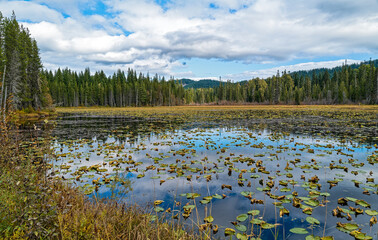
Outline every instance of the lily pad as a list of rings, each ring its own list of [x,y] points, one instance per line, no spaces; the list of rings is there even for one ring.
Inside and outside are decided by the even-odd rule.
[[[325,193],[320,193],[321,196],[329,197],[330,195],[330,193],[324,192]]]
[[[246,214],[242,214],[238,216],[237,217],[236,219],[240,222],[242,222],[246,220],[247,218],[248,220],[248,215]]]
[[[365,213],[370,216],[373,216],[378,215],[378,212],[375,210],[365,210]]]
[[[289,192],[292,190],[288,188],[283,188],[279,190],[282,192]]]
[[[310,235],[306,236],[305,240],[320,240],[322,239],[318,236],[317,236]]]
[[[212,223],[214,220],[214,219],[211,215],[209,216],[205,218],[204,217],[204,221],[208,223]]]
[[[225,236],[228,236],[235,235],[235,230],[231,228],[226,228],[225,231]]]
[[[247,214],[254,216],[259,215],[260,214],[260,210],[251,210],[247,212],[249,213]]]
[[[248,236],[247,235],[246,236],[244,232],[244,234],[238,233],[237,233],[236,237],[238,238],[236,239],[243,240],[248,240]]]
[[[258,224],[257,225],[262,223],[265,222],[259,219],[255,218],[251,220],[250,223],[254,224]]]
[[[290,229],[290,232],[297,234],[308,234],[308,231],[306,229],[302,228],[294,228]]]
[[[155,210],[157,212],[162,212],[165,210],[161,207],[155,207],[154,211]]]
[[[310,216],[306,218],[306,221],[311,224],[315,224],[319,225],[320,224],[319,220],[315,219],[317,218],[311,217]]]
[[[358,199],[350,197],[346,197],[345,199],[347,199],[349,201],[356,202]]]
[[[161,200],[157,200],[155,201],[154,202],[155,207],[156,206],[159,205],[165,201]]]
[[[201,194],[195,193],[187,193],[186,195],[187,199],[193,199],[201,196],[199,195]]]
[[[195,208],[195,205],[187,205],[183,207],[183,208],[187,210],[191,210]]]
[[[314,207],[318,206],[319,205],[319,201],[311,199],[307,201],[304,201],[305,204],[306,202],[306,204],[311,206]]]
[[[264,229],[270,229],[275,227],[275,225],[274,224],[266,223],[267,222],[263,223],[262,222],[261,227]]]
[[[218,194],[214,194],[216,195],[213,195],[213,198],[219,199],[223,199],[224,198],[220,195]]]
[[[355,202],[358,206],[359,205],[363,207],[370,207],[370,204],[363,200],[358,200]]]
[[[247,231],[247,227],[245,225],[239,224],[240,225],[236,225],[235,228],[240,231],[243,232]]]
[[[246,197],[250,195],[251,196],[255,193],[247,191],[242,191],[241,194],[242,195]]]

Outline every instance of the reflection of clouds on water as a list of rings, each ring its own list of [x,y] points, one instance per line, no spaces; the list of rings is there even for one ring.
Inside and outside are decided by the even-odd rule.
[[[89,167],[98,164],[107,171],[103,173],[89,172],[94,178],[83,178],[84,183],[76,182],[77,185],[90,183],[99,177],[110,177],[115,175],[114,166],[110,166],[110,161],[118,160],[140,162],[138,166],[131,164],[119,163],[120,173],[126,172],[125,180],[131,180],[133,191],[126,193],[121,191],[123,186],[117,185],[112,189],[109,184],[100,187],[97,193],[100,197],[110,197],[113,193],[125,197],[122,201],[143,205],[152,204],[154,200],[164,200],[163,208],[181,209],[184,204],[194,201],[179,195],[193,192],[202,194],[196,200],[200,219],[210,212],[215,219],[215,223],[223,227],[234,227],[230,222],[235,220],[238,215],[253,209],[259,209],[265,222],[285,224],[278,226],[279,238],[283,237],[282,232],[285,227],[286,237],[291,227],[309,227],[304,220],[307,216],[301,209],[294,208],[290,202],[281,205],[290,211],[290,215],[283,218],[279,218],[279,207],[272,204],[277,201],[256,189],[266,187],[266,181],[271,181],[275,184],[270,193],[277,196],[287,195],[296,190],[300,196],[309,197],[309,191],[327,192],[331,194],[327,208],[327,233],[340,234],[329,228],[342,220],[331,216],[331,210],[337,207],[337,199],[343,195],[365,200],[371,204],[373,209],[378,207],[373,193],[369,196],[362,194],[370,170],[378,171],[375,167],[366,163],[366,157],[376,149],[369,149],[363,145],[359,146],[355,143],[341,143],[331,138],[313,137],[292,134],[286,137],[270,131],[256,131],[235,127],[227,128],[191,128],[157,134],[138,135],[131,143],[129,137],[119,138],[116,133],[104,138],[93,137],[92,141],[85,140],[66,143],[57,141],[53,144],[58,154],[71,153],[54,164],[66,163],[72,166],[72,172],[64,175],[67,179],[77,169],[83,166]],[[314,229],[315,235],[322,235],[326,213],[326,207],[318,206],[313,209],[312,215],[322,223]],[[243,191],[254,191],[253,199],[264,200],[264,205],[251,204],[250,200],[239,193]],[[205,197],[214,194],[226,194],[226,199],[212,199],[209,204],[203,205],[198,202]],[[315,175],[319,177],[320,189],[310,189],[306,182]],[[279,191],[284,187],[278,184],[280,180],[295,180],[293,184],[288,184],[289,192]],[[339,177],[345,180],[330,189],[328,181]],[[255,162],[260,160],[267,173],[259,172]],[[329,169],[330,164],[348,167],[348,173],[342,169]],[[157,168],[166,168],[158,174],[157,169],[145,171],[146,167],[153,165]],[[368,216],[364,215],[355,219],[359,222],[368,223]],[[183,170],[183,176],[179,176],[176,170],[169,174],[168,170],[177,168]],[[354,163],[365,163],[365,165],[358,168],[352,166],[350,159],[354,159]],[[239,186],[238,180],[241,169],[246,172],[241,175],[244,186]],[[233,191],[221,188],[222,184],[231,184]],[[264,233],[263,238],[268,239],[273,236],[269,230]],[[361,181],[360,188],[356,188],[351,180]],[[207,183],[205,175],[211,175],[211,180]],[[180,207],[175,207],[175,201],[181,201]],[[293,234],[289,239],[302,239]],[[199,172],[191,172],[190,168],[198,168]],[[231,176],[228,175],[228,167],[232,168]],[[352,170],[359,171],[357,175],[351,174]],[[187,175],[192,175],[192,181],[187,180]],[[195,220],[197,216],[193,212],[191,219]],[[126,173],[127,167],[135,172]],[[251,175],[259,175],[257,179],[251,178]],[[251,168],[255,168],[256,173],[251,173]],[[363,225],[363,230],[367,230],[368,226]],[[252,158],[253,164],[247,165]],[[284,169],[288,165],[292,170]],[[325,198],[317,197],[320,201]],[[294,175],[289,178],[288,173]],[[166,180],[161,185],[161,180]]]

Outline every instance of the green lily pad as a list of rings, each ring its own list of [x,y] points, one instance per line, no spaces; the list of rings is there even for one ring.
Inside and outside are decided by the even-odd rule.
[[[157,212],[163,212],[164,210],[164,208],[158,206],[153,209]]]
[[[366,201],[362,200],[359,200],[355,201],[356,204],[361,206],[364,207],[370,207],[370,203],[369,205]]]
[[[251,210],[247,212],[249,213],[247,214],[254,216],[259,215],[260,214],[260,210]]]
[[[343,224],[341,224],[341,227],[348,231],[352,231],[357,229],[359,228],[357,224],[347,223]]]
[[[219,199],[223,199],[224,198],[220,195],[218,194],[214,194],[216,195],[213,195],[213,198]]]
[[[315,219],[317,218],[311,217],[310,216],[306,218],[306,221],[311,224],[320,224],[319,220]]]
[[[319,201],[311,199],[307,201],[304,201],[304,203],[313,207],[315,207],[319,205]]]
[[[85,189],[84,194],[89,195],[93,193],[95,189],[94,187],[90,187]]]
[[[193,199],[201,196],[199,195],[201,194],[195,193],[187,193],[186,195],[187,199]]]
[[[320,193],[321,196],[329,197],[330,195],[330,193],[324,192],[325,193]]]
[[[241,225],[236,225],[235,228],[240,231],[243,232],[245,232],[247,229],[248,228],[244,225],[240,224]]]
[[[292,190],[288,188],[283,188],[279,190],[282,192],[289,192]]]
[[[294,228],[290,229],[290,232],[297,234],[308,234],[308,231],[306,229],[302,228]]]
[[[225,231],[225,236],[228,236],[235,235],[235,230],[231,228],[226,228]]]
[[[265,222],[259,219],[255,218],[251,220],[250,223],[254,224],[258,224],[257,225],[262,223]]]
[[[375,210],[365,210],[365,213],[370,216],[373,216],[378,215],[378,212]]]
[[[366,233],[356,232],[358,233],[354,233],[353,236],[356,238],[354,239],[361,240],[369,240],[373,239],[372,237],[365,234]],[[352,236],[352,233],[351,234]]]
[[[246,197],[247,196],[251,195],[251,196],[255,193],[247,191],[242,191],[241,194],[242,195]]]
[[[191,210],[195,208],[195,205],[187,205],[183,207],[184,209]]]
[[[205,218],[204,219],[205,222],[210,223],[214,221],[214,219],[211,215]]]
[[[274,224],[266,223],[267,222],[263,223],[262,222],[261,227],[264,229],[270,229],[275,227],[275,225]]]
[[[260,178],[260,175],[254,174],[255,175],[251,175],[250,178]]]
[[[248,220],[248,215],[246,214],[242,214],[238,216],[237,217],[236,219],[240,222],[242,222],[246,220],[247,218]]]
[[[318,236],[317,236],[310,235],[306,236],[305,240],[320,240],[322,239]]]
[[[244,232],[244,234],[238,233],[237,233],[236,237],[238,238],[236,239],[243,240],[248,240],[248,236],[247,235],[246,236]]]
[[[347,199],[349,201],[356,202],[358,199],[350,197],[345,197],[345,199]]]

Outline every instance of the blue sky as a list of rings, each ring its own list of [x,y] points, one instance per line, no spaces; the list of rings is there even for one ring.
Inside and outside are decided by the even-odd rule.
[[[82,70],[88,66],[92,71],[103,70],[109,75],[119,69],[132,68],[139,71],[179,78],[219,78],[237,81],[258,77],[266,77],[282,69],[294,70],[321,67],[332,67],[340,64],[346,59],[351,62],[378,58],[378,0],[351,1],[347,0],[217,0],[81,0],[40,0],[18,1],[0,0],[0,8],[3,15],[10,16],[13,9],[19,21],[28,28],[40,47],[44,68],[53,69],[68,67],[75,70]]]

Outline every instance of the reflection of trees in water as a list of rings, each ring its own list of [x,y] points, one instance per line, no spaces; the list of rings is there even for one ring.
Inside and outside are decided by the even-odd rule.
[[[134,118],[119,117],[115,118],[113,117],[93,116],[89,117],[85,116],[64,116],[58,120],[58,126],[54,129],[53,134],[55,136],[60,140],[90,139],[95,138],[100,141],[106,141],[110,135],[118,141],[123,143],[127,142],[131,144],[137,143],[140,139],[149,138],[153,136],[158,136],[163,133],[171,133],[180,127],[181,124],[175,123],[170,123],[155,121],[138,120]]]
[[[117,172],[111,176],[114,176],[114,181],[111,181],[108,186],[109,186],[110,191],[109,192],[110,194],[107,198],[120,201],[126,197],[129,192],[133,191],[132,185],[133,183],[130,179],[130,173],[126,171],[121,173]]]
[[[106,141],[110,135],[120,142],[135,145],[143,138],[158,137],[162,134],[171,134],[178,130],[189,130],[197,128],[207,129],[212,128],[224,128],[227,130],[238,128],[245,128],[252,132],[264,132],[269,134],[273,132],[282,132],[309,135],[313,134],[326,136],[331,135],[335,137],[343,137],[347,136],[352,138],[358,135],[350,129],[342,128],[335,122],[330,122],[324,123],[325,119],[321,120],[317,118],[305,119],[288,118],[272,119],[254,119],[224,120],[218,121],[215,119],[210,122],[195,122],[185,123],[171,122],[123,117],[117,117],[66,115],[57,119],[58,123],[53,132],[54,136],[61,140],[91,139],[95,136],[97,140]],[[358,131],[366,131],[360,136],[367,136],[363,141],[369,143],[374,144],[374,129],[367,129],[358,129]]]

